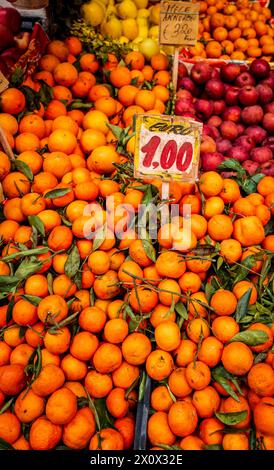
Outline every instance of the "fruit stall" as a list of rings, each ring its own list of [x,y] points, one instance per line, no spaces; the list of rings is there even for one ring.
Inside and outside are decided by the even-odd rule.
[[[268,2],[213,0],[187,2],[136,0],[95,0],[8,2],[0,1],[0,450],[62,450],[172,452],[203,450],[274,450],[274,155],[274,33],[272,13]]]

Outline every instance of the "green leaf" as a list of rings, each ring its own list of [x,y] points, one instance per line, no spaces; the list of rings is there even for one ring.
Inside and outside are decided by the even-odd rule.
[[[237,341],[245,343],[247,345],[252,346],[256,346],[264,343],[268,340],[268,336],[266,332],[262,330],[247,330],[238,333],[231,338],[229,342],[237,342]]]
[[[35,273],[41,269],[43,265],[44,264],[40,261],[35,260],[37,259],[32,260],[24,259],[19,266],[15,273],[16,277],[21,280]]]
[[[0,439],[0,450],[15,450],[12,445],[8,443],[8,442],[1,438]]]
[[[95,302],[95,295],[93,287],[91,287],[90,290],[90,302],[91,306],[94,306]]]
[[[11,292],[18,283],[19,281],[19,279],[14,276],[0,276],[0,292]]]
[[[205,450],[214,451],[219,450],[223,450],[222,446],[219,444],[212,444],[210,445],[205,445],[204,448]]]
[[[230,426],[236,425],[240,423],[247,417],[248,412],[249,411],[245,410],[244,411],[227,413],[217,412],[215,412],[215,416],[224,424]]]
[[[249,439],[250,446],[250,450],[256,450],[256,429],[253,423],[251,425],[251,429]]]
[[[14,160],[14,164],[17,170],[24,174],[24,175],[31,183],[33,180],[33,174],[29,166],[24,162],[20,160]]]
[[[240,163],[236,160],[232,158],[230,158],[223,161],[219,166],[218,164],[218,169],[222,171],[229,170],[236,171],[239,175],[244,176],[246,175],[246,173],[244,169],[242,167]]]
[[[221,257],[218,257],[217,264],[217,270],[220,270],[221,266],[222,266],[224,261],[223,257],[219,256]]]
[[[64,445],[61,445],[56,447],[53,449],[56,451],[71,451],[72,449]]]
[[[41,80],[39,80],[41,87],[39,91],[40,97],[41,102],[45,105],[47,105],[53,98],[53,88],[50,86],[45,82]]]
[[[184,304],[180,299],[175,305],[175,310],[178,314],[179,316],[185,320],[189,319],[188,318],[188,313],[186,308]]]
[[[6,322],[7,324],[11,321],[12,317],[12,313],[15,302],[15,298],[13,296],[11,300],[9,303],[6,314]]]
[[[144,398],[146,386],[146,384],[148,377],[145,371],[143,371],[142,370],[141,375],[142,373],[139,385],[138,402],[142,401]]]
[[[142,239],[142,244],[145,252],[147,256],[147,257],[155,263],[156,261],[156,254],[155,249],[150,241],[146,239]]]
[[[3,406],[0,411],[0,415],[2,414],[9,409],[15,399],[15,397],[12,397],[11,399],[6,402]]]
[[[254,360],[254,364],[258,364],[259,363],[264,362],[267,356],[267,352],[262,352],[258,354],[257,354]]]
[[[244,295],[240,298],[238,302],[236,311],[235,316],[235,321],[239,323],[244,316],[246,316],[252,291],[252,290],[253,289],[249,288]]]
[[[41,300],[41,298],[40,297],[31,295],[24,294],[20,296],[23,298],[32,304],[32,305],[37,306],[38,306]]]
[[[56,198],[61,197],[71,192],[71,188],[58,188],[47,192],[44,197],[44,199],[52,199]]]
[[[32,215],[28,217],[29,224],[33,227],[35,227],[38,232],[43,236],[45,236],[45,228],[43,223],[39,217],[35,215]]]
[[[228,394],[238,402],[240,401],[237,395],[231,386],[229,382],[230,381],[232,381],[233,377],[230,373],[225,370],[223,366],[217,366],[216,368],[212,370],[212,378],[224,388]]]
[[[244,188],[247,194],[252,194],[250,193],[256,192],[258,183],[265,175],[261,173],[259,173],[252,176],[246,180],[247,182]]]
[[[2,261],[8,262],[16,258],[17,259],[24,257],[41,254],[47,253],[48,252],[48,248],[47,247],[43,247],[41,248],[36,248],[28,250],[24,250],[17,253],[13,253],[2,258]]]
[[[24,338],[27,328],[27,327],[20,326],[19,331],[19,339],[20,339]]]
[[[84,387],[86,392],[88,401],[88,405],[90,409],[93,413],[96,424],[97,429],[100,431],[101,429],[101,425],[98,413],[93,399],[92,400],[86,388]]]
[[[207,301],[210,302],[211,298],[215,292],[216,290],[213,286],[211,282],[207,282],[205,286],[205,293]]]
[[[115,137],[119,142],[123,133],[123,129],[118,126],[110,124],[107,124],[108,128],[109,127]]]
[[[107,227],[103,226],[98,230],[97,229],[96,234],[93,240],[93,251],[95,251],[101,246],[105,239],[106,233],[106,228]]]
[[[52,273],[49,272],[47,275],[48,289],[50,294],[52,295],[53,293],[53,277]]]
[[[74,245],[65,263],[65,274],[70,278],[71,278],[76,275],[80,267],[80,261],[81,263],[79,251],[76,245]]]

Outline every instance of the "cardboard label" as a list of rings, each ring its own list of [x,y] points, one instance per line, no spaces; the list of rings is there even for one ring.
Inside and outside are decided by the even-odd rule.
[[[1,93],[9,87],[9,82],[0,70],[0,93]]]
[[[194,182],[198,176],[200,148],[200,141],[202,129],[202,124],[192,120],[175,116],[143,115],[137,115],[136,124],[136,139],[134,163],[134,172],[136,178],[160,178],[166,181],[172,180]]]
[[[160,43],[164,45],[183,45],[188,46],[195,45],[197,41],[199,18],[199,3],[176,1],[161,1],[160,20]]]

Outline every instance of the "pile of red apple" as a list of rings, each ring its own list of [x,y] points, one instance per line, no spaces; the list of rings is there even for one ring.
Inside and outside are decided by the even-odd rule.
[[[0,71],[6,76],[11,68],[18,60],[21,55],[27,50],[30,40],[30,32],[20,32],[21,24],[21,14],[14,8],[0,8]]]
[[[248,70],[242,70],[239,65],[231,62],[225,64],[220,68],[214,67],[203,61],[196,62],[189,72],[182,62],[179,67],[179,74],[177,98],[175,114],[196,119],[204,123],[201,147],[201,166],[205,171],[214,170],[227,158],[237,159],[250,175],[260,172],[274,176],[274,73],[267,62],[262,59],[256,59],[251,64]]]

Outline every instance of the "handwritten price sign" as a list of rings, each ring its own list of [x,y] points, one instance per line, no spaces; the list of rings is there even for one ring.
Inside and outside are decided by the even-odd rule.
[[[0,93],[7,89],[9,85],[9,82],[0,70]]]
[[[160,8],[160,43],[168,45],[183,45],[187,46],[195,45],[197,41],[199,17],[199,3],[176,1],[162,1]]]
[[[166,181],[170,180],[189,181],[193,182],[197,179],[199,163],[200,147],[200,137],[202,129],[202,125],[197,122],[174,116],[138,115],[136,122],[136,140],[134,166],[135,170],[135,177],[140,178],[158,177]]]

